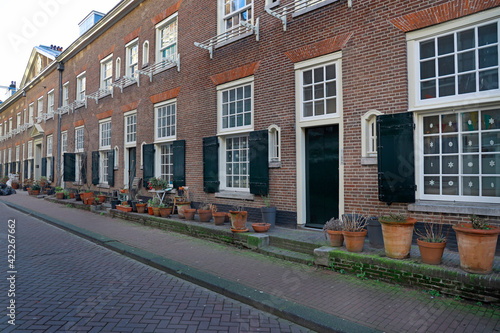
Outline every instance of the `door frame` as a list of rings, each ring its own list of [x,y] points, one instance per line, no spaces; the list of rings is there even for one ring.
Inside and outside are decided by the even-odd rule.
[[[43,139],[36,139],[38,140],[34,140],[34,158],[33,162],[35,163],[34,170],[34,174],[33,176],[34,180],[40,180],[41,176],[41,163],[43,152]],[[38,169],[37,167],[38,164]]]
[[[307,219],[306,166],[306,128],[315,127],[322,127],[332,125],[339,125],[339,215],[344,214],[344,133],[343,118],[342,75],[342,51],[303,61],[295,64],[295,100],[296,122],[295,126],[296,142],[296,176],[297,190],[296,194],[297,226],[304,227]],[[336,115],[328,118],[315,119],[309,120],[301,120],[301,112],[302,108],[301,103],[301,83],[302,79],[301,74],[304,69],[321,65],[335,60],[337,64],[337,73],[338,109]]]

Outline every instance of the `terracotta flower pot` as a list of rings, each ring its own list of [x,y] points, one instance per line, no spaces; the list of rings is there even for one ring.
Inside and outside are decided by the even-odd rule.
[[[196,214],[196,209],[192,208],[184,208],[184,213],[186,221],[187,220],[194,220],[195,212]]]
[[[152,207],[154,216],[159,217],[161,216],[160,212],[160,208],[158,207]]]
[[[327,230],[328,236],[329,234],[330,243],[332,247],[340,247],[342,246],[344,242],[344,238],[343,231]]]
[[[12,188],[14,189],[18,189],[19,187],[19,183],[14,183],[14,181],[11,185]]]
[[[137,212],[140,213],[144,213],[146,208],[146,203],[138,203],[136,204],[137,210]]]
[[[179,202],[177,203],[177,207],[178,217],[181,219],[185,219],[184,209],[189,208],[190,208],[191,203],[189,202]]]
[[[172,208],[160,208],[160,213],[161,217],[167,218],[168,217],[169,217],[172,211]]]
[[[244,230],[248,228],[246,228],[247,216],[247,211],[230,211],[230,216],[232,229],[237,230]]]
[[[407,218],[407,222],[395,222],[385,221],[382,217],[378,219],[382,226],[382,231],[383,235],[385,252],[387,257],[398,259],[401,259],[409,257],[411,246],[414,226],[417,221],[415,218]]]
[[[271,226],[271,224],[269,223],[254,223],[253,222],[252,227],[256,233],[263,233],[268,231]]]
[[[64,199],[64,192],[57,192],[56,194],[56,198],[60,200]]]
[[[106,198],[106,195],[100,195],[96,196],[98,197],[100,203],[104,203]]]
[[[38,190],[32,190],[32,195],[35,195],[36,196],[40,194],[40,191]]]
[[[211,215],[213,215],[215,225],[224,225],[225,220],[227,213],[223,212],[215,212]]]
[[[75,199],[75,193],[74,192],[70,192],[69,195],[70,199]]]
[[[366,235],[367,235],[367,231],[368,230],[364,229],[362,231],[352,232],[348,231],[344,231],[342,232],[343,234],[347,250],[350,252],[362,252],[365,241]]]
[[[442,256],[447,242],[436,243],[423,241],[417,238],[417,243],[420,251],[422,262],[428,264],[435,265],[439,265],[441,262]]]
[[[208,222],[211,220],[212,216],[212,211],[210,210],[204,210],[198,209],[199,221],[202,222]]]
[[[116,208],[121,211],[126,212],[130,212],[132,211],[132,207],[128,207],[120,205],[117,205]]]
[[[471,223],[462,223],[453,226],[454,231],[456,232],[461,268],[467,272],[479,274],[488,274],[492,272],[495,253],[498,236],[500,232],[500,228],[495,226],[489,226],[491,229],[473,229]]]
[[[153,207],[148,207],[148,214],[150,215],[154,215]]]

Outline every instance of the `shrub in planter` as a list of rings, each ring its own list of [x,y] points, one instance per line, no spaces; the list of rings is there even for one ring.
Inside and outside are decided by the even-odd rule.
[[[201,204],[197,211],[199,216],[199,221],[202,222],[208,222],[211,220],[212,216],[212,212],[211,205],[206,203],[202,203],[204,204]]]
[[[427,264],[436,265],[440,264],[446,244],[446,240],[448,235],[448,232],[445,236],[443,233],[443,224],[426,223],[425,228],[425,232],[416,232],[418,236],[417,241],[419,248],[421,256],[422,262]]]
[[[366,223],[366,219],[362,214],[345,214],[342,216],[343,230],[343,234],[346,247],[349,252],[362,252],[367,232],[365,228]]]
[[[340,247],[342,246],[344,241],[343,230],[343,225],[341,220],[339,219],[332,218],[324,224],[323,229],[323,233],[324,231],[325,238],[329,237],[331,246],[334,247]]]
[[[248,228],[246,227],[247,217],[247,211],[242,211],[242,207],[238,207],[238,210],[230,211],[229,211],[231,223],[231,231],[235,232],[242,231],[248,231]]]
[[[217,206],[213,204],[212,205],[212,217],[213,215],[215,225],[223,225],[225,221],[227,214],[228,213],[222,212],[218,212],[217,210]]]

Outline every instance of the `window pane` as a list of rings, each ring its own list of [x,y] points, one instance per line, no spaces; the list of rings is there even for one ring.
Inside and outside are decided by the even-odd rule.
[[[462,180],[463,195],[468,196],[478,196],[479,194],[479,177],[463,177]]]
[[[452,156],[443,156],[442,161],[442,173],[445,174],[458,174],[459,172],[458,156],[454,155]]]
[[[498,69],[492,69],[494,70],[490,70],[484,71],[479,73],[479,90],[482,91],[490,90],[499,88],[499,84]]]
[[[442,131],[443,133],[456,132],[458,131],[457,116],[459,115],[455,114],[448,114],[446,115],[442,115]]]
[[[497,43],[498,41],[497,23],[495,23],[484,26],[478,28],[478,32],[479,38],[478,42],[479,46],[488,45],[488,44]]]
[[[438,176],[427,176],[429,177],[424,177],[424,193],[426,194],[435,195],[439,195],[440,193],[440,177]]]
[[[323,98],[324,96],[324,88],[323,84],[318,84],[314,86],[314,98],[316,99]]]
[[[488,110],[482,112],[481,127],[482,130],[493,130],[500,129],[500,110]]]
[[[442,139],[442,153],[458,153],[458,139],[456,135],[451,135],[453,136],[443,136]]]
[[[308,117],[312,116],[312,102],[308,102],[303,104],[304,116],[304,117]]]
[[[307,101],[312,100],[312,86],[307,86],[309,87],[304,87],[304,101]]]
[[[320,82],[322,82],[324,79],[323,67],[319,68],[314,69],[314,81],[315,83]]]
[[[336,100],[335,98],[333,99],[328,99],[326,102],[326,108],[327,106],[326,113],[328,114],[332,114],[336,113]]]
[[[436,81],[434,80],[430,80],[432,81],[421,82],[421,99],[426,99],[435,98],[436,96]]]
[[[423,59],[436,56],[435,55],[435,47],[434,40],[428,40],[430,41],[421,42],[420,45],[420,59]]]
[[[463,155],[463,174],[478,174],[479,172],[479,156],[477,155]]]
[[[460,32],[457,33],[457,50],[459,51],[474,48],[475,44],[475,38],[474,29],[464,31]]]
[[[482,156],[482,173],[485,174],[493,174],[500,175],[500,154],[487,154]]]
[[[457,55],[458,68],[458,72],[462,72],[472,70],[476,69],[475,68],[475,53],[474,51],[471,51],[467,52],[461,53]]]
[[[420,78],[423,79],[431,78],[436,76],[435,71],[435,61],[433,58],[432,60],[421,62],[420,67]]]
[[[440,97],[454,95],[455,93],[455,78],[453,77],[448,77],[450,78],[439,79],[439,95]]]
[[[428,156],[424,157],[424,174],[439,174],[440,172],[440,160],[439,156]]]
[[[459,75],[458,78],[458,93],[461,94],[475,92],[476,90],[476,74],[474,73],[468,73],[470,74]]]
[[[481,151],[484,152],[500,152],[500,131],[496,131],[494,132],[487,132],[483,134],[482,135],[482,146]]]
[[[336,96],[336,81],[332,81],[334,82],[328,82],[326,85],[326,96],[328,97],[332,96]]]
[[[439,152],[439,137],[437,136],[433,136],[429,137],[425,137],[424,140],[424,154],[438,154]]]
[[[478,130],[478,112],[469,112],[465,113],[462,113],[462,131],[473,131]]]
[[[442,55],[454,52],[454,39],[453,34],[451,34],[446,36],[440,37],[438,39],[438,55]]]
[[[311,84],[312,82],[312,71],[310,70],[308,71],[304,71],[303,74],[303,84]]]
[[[485,196],[500,197],[500,177],[483,177],[482,180],[482,195]]]
[[[498,47],[496,44],[495,46],[484,48],[479,50],[479,68],[485,68],[498,65]]]
[[[336,74],[335,65],[328,65],[330,66],[326,66],[326,80],[331,80],[336,78]]]
[[[459,194],[458,189],[459,191],[459,178],[457,177],[442,177],[442,194],[445,195],[457,195]]]
[[[315,116],[324,115],[324,101],[322,100],[320,101],[316,101],[314,104],[314,112]]]
[[[442,57],[438,59],[439,74],[440,76],[452,74],[455,72],[455,65],[454,56],[452,55],[450,56]]]
[[[439,116],[431,116],[429,117],[425,117],[424,120],[424,134],[430,134],[439,133]]]

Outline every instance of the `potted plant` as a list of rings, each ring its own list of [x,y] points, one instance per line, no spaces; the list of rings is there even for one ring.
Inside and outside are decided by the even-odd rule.
[[[439,265],[446,245],[446,241],[448,234],[444,235],[443,232],[443,224],[426,223],[424,232],[416,231],[418,237],[417,242],[420,251],[422,262],[428,264],[435,265]]]
[[[231,227],[231,231],[234,232],[245,232],[249,230],[246,226],[247,218],[247,211],[244,211],[242,206],[236,206],[234,211],[229,211],[230,215]]]
[[[153,200],[151,199],[149,199],[147,203],[148,213],[150,215],[154,215],[153,206]]]
[[[215,225],[223,225],[225,221],[227,214],[226,212],[218,212],[217,210],[217,206],[215,205],[211,205],[212,207],[212,217],[213,215]]]
[[[159,207],[160,207],[160,213],[161,217],[168,218],[172,212],[172,204],[170,201],[166,201],[166,203],[161,203]]]
[[[407,217],[401,214],[390,214],[379,218],[382,228],[385,252],[387,257],[397,259],[401,259],[409,257],[411,247],[414,225],[418,221],[414,218]]]
[[[121,205],[116,205],[116,209],[117,209],[124,212],[130,212],[132,211],[132,207],[131,207],[127,204],[123,205],[123,204]]]
[[[471,223],[460,223],[453,226],[454,231],[456,232],[461,268],[467,272],[479,274],[488,274],[492,272],[495,253],[498,236],[500,232],[500,228],[487,223],[485,219],[472,215],[470,218]]]
[[[367,219],[367,234],[369,242],[371,247],[376,248],[383,248],[384,246],[382,230],[381,224],[377,216],[373,216],[368,218]]]
[[[342,217],[343,230],[343,234],[347,250],[350,252],[362,252],[367,232],[365,228],[366,223],[366,219],[363,215],[354,213],[352,214],[344,214]]]
[[[272,230],[275,227],[276,215],[277,210],[276,207],[271,205],[271,201],[270,194],[266,195],[261,196],[265,205],[265,207],[261,207],[261,209],[262,219],[264,223],[269,223]]]
[[[141,213],[141,214],[145,212],[146,206],[147,204],[143,202],[141,198],[140,198],[138,194],[137,193],[135,197],[137,213]]]
[[[161,200],[159,198],[155,197],[151,200],[151,205],[153,212],[154,216],[160,217],[160,208]]]
[[[46,187],[47,183],[47,178],[43,176],[42,176],[39,181],[39,183],[42,189]]]
[[[59,200],[65,199],[64,189],[61,187],[57,187],[55,188],[56,194],[56,198]]]
[[[211,205],[207,203],[201,203],[197,211],[199,216],[199,221],[202,222],[208,222],[211,220],[212,216],[212,212]]]
[[[101,192],[100,192],[97,197],[98,197],[98,199],[100,203],[104,203],[106,199],[106,195],[105,195]]]
[[[186,191],[182,191],[182,195],[176,199],[176,203],[178,215],[179,218],[184,219],[185,217],[184,210],[186,209],[190,209],[191,205],[188,192]]]
[[[165,180],[159,177],[153,177],[149,179],[148,183],[150,188],[153,188],[158,191],[167,188],[168,184],[169,183]]]
[[[331,246],[334,247],[340,247],[342,246],[344,241],[342,220],[334,218],[331,218],[330,220],[325,223],[323,227],[323,231],[326,239],[328,234],[329,237]]]
[[[71,199],[75,199],[75,192],[69,192],[69,198]]]
[[[38,195],[40,194],[41,186],[37,183],[36,183],[32,185],[31,188],[32,195]]]
[[[18,179],[13,179],[11,182],[11,187],[14,189],[18,189],[19,187],[19,183]]]

